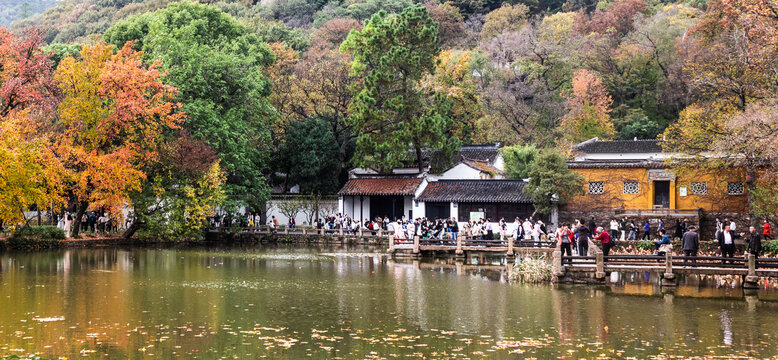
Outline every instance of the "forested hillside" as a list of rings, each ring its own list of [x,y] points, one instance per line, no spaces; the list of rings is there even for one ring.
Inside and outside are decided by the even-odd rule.
[[[666,137],[669,150],[691,152],[761,150],[754,157],[764,159],[775,142],[769,138],[775,123],[764,119],[775,115],[778,6],[772,0],[723,0],[680,2],[649,0],[533,0],[507,1],[469,0],[439,1],[385,0],[315,1],[296,0],[173,2],[165,0],[64,0],[45,12],[15,23],[12,28],[19,42],[30,38],[29,27],[36,27],[52,58],[54,71],[67,59],[82,59],[85,51],[103,43],[142,52],[143,66],[160,70],[161,82],[175,89],[176,109],[187,116],[168,151],[178,155],[171,164],[194,166],[203,182],[189,184],[205,192],[212,187],[210,174],[224,173],[222,195],[237,204],[259,204],[267,196],[266,180],[287,189],[297,183],[305,194],[336,192],[346,170],[357,165],[383,170],[402,164],[421,167],[422,154],[430,154],[433,169],[445,166],[461,144],[496,142],[509,146],[568,149],[570,145],[593,137],[626,139]],[[193,196],[179,193],[182,172],[170,170],[171,177],[143,181],[135,189],[138,202],[156,199],[160,188],[169,188],[172,196]],[[186,149],[201,149],[205,158],[188,159]],[[761,121],[761,132],[746,127],[752,119]],[[202,172],[217,166],[218,172]]]
[[[57,0],[0,0],[0,26],[8,26],[15,21],[24,19],[43,12],[47,9],[52,7],[57,4]]]

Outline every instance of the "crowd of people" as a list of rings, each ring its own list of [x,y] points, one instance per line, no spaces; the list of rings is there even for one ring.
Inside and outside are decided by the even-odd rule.
[[[644,221],[642,227],[636,226],[635,222],[625,218],[620,222],[615,219],[610,219],[608,232],[602,227],[598,227],[592,217],[586,225],[580,220],[575,220],[575,225],[563,224],[556,230],[555,237],[564,256],[573,256],[573,249],[579,257],[588,255],[589,240],[598,241],[605,256],[609,255],[611,249],[615,244],[616,239],[627,240],[636,240],[642,229],[641,239],[653,241],[656,251],[655,255],[662,255],[673,251],[672,239],[665,227],[663,219],[658,219],[656,229],[656,238],[652,239],[652,228],[648,220]],[[722,262],[734,263],[735,245],[735,240],[743,238],[747,246],[747,252],[758,257],[762,249],[762,239],[772,239],[770,223],[765,219],[760,229],[754,226],[750,226],[747,232],[736,233],[737,226],[735,222],[728,219],[721,220],[717,218],[716,223],[715,241],[722,257],[726,258]],[[697,257],[700,247],[699,234],[695,225],[690,224],[688,219],[684,218],[676,223],[674,238],[680,240],[684,257]]]
[[[75,221],[78,215],[65,211],[62,215],[54,214],[54,221],[65,233],[66,238],[69,238],[73,228],[77,226],[82,233],[89,232],[97,234],[103,233],[104,234],[118,231],[119,227],[119,222],[116,217],[105,211],[95,211],[85,212],[79,221]]]
[[[699,236],[697,227],[686,218],[677,221],[671,229],[667,229],[664,219],[638,221],[624,217],[620,219],[612,218],[604,227],[597,226],[593,217],[587,222],[581,220],[561,225],[550,233],[544,221],[530,217],[522,219],[517,217],[510,224],[502,217],[496,222],[488,218],[474,219],[470,221],[460,222],[454,217],[432,219],[425,217],[410,219],[403,218],[392,220],[388,217],[359,220],[344,214],[334,214],[319,218],[313,225],[316,229],[331,232],[341,230],[355,234],[361,230],[376,233],[380,230],[391,233],[398,240],[410,240],[417,236],[421,239],[436,239],[453,245],[460,234],[469,239],[486,240],[498,240],[517,239],[537,244],[548,239],[556,240],[565,256],[584,256],[588,254],[589,240],[596,241],[602,248],[604,255],[608,256],[616,241],[640,240],[653,242],[657,256],[673,251],[673,240],[680,241],[684,255],[694,257],[699,252]],[[737,224],[729,219],[717,219],[715,237],[722,257],[734,258],[736,239],[745,238],[748,245],[749,252],[758,256],[761,251],[761,239],[772,240],[770,223],[765,219],[760,229],[751,226],[748,232],[736,233]],[[259,226],[262,220],[257,212],[244,215],[234,215],[228,214],[211,218],[211,226]],[[83,229],[95,229],[93,213],[80,222]],[[274,215],[265,222],[274,233],[282,225]],[[290,218],[285,225],[292,230],[297,226],[294,218]]]

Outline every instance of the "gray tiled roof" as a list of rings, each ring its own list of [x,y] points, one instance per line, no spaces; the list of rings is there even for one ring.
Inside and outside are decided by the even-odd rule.
[[[464,160],[469,160],[483,162],[490,164],[494,162],[499,153],[499,144],[489,144],[485,145],[465,145],[461,146],[460,150],[454,161],[456,163],[462,162]]]
[[[418,199],[419,201],[430,202],[473,202],[496,203],[511,203],[532,204],[531,200],[523,194],[522,190],[527,183],[520,180],[440,180],[429,183]]]
[[[649,139],[645,140],[618,140],[610,141],[590,140],[576,145],[576,150],[586,153],[661,153],[662,149],[660,144],[660,140],[654,139]]]

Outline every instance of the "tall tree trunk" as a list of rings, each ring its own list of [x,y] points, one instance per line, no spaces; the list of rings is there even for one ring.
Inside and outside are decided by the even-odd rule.
[[[125,230],[122,236],[123,238],[128,240],[139,230],[141,226],[141,223],[136,217],[130,226],[130,227]]]
[[[71,226],[72,228],[72,237],[77,238],[79,234],[81,226],[81,220],[86,211],[88,206],[88,202],[82,201],[78,203],[76,215],[73,221],[76,225],[75,227]]]
[[[418,164],[419,173],[423,173],[424,168],[423,165],[422,154],[422,150],[420,146],[416,146],[415,151],[416,149],[417,166]]]
[[[754,192],[756,188],[756,168],[753,166],[746,166],[746,185],[748,193],[747,197],[750,226],[753,226],[759,229],[759,222],[755,213],[755,197]]]

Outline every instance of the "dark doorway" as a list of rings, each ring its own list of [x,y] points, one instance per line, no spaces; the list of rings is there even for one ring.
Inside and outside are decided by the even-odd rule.
[[[427,218],[432,219],[445,219],[450,217],[450,203],[444,202],[425,202],[425,213]]]
[[[669,208],[670,204],[670,181],[654,181],[654,207],[665,208]]]
[[[378,217],[389,217],[390,220],[393,221],[402,217],[404,213],[404,196],[370,196],[370,219],[372,220]]]

